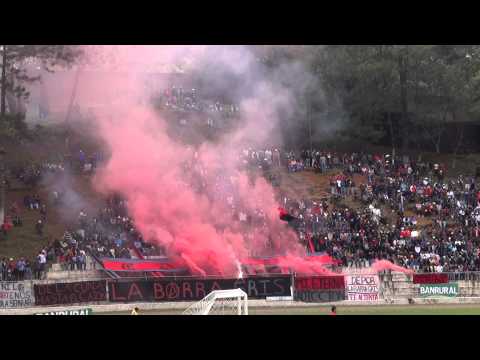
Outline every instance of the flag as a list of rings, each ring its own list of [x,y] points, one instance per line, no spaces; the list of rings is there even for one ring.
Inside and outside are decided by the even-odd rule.
[[[309,248],[311,253],[315,253],[315,250],[313,242],[313,237],[309,234],[307,232],[306,237],[308,241]]]
[[[278,208],[279,212],[279,216],[281,220],[289,222],[296,219],[296,218],[291,215],[283,208],[280,207]]]

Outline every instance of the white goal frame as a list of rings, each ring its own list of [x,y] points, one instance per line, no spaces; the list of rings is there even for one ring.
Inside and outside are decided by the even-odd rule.
[[[183,315],[229,315],[225,313],[225,309],[232,311],[238,315],[248,315],[248,296],[242,289],[232,289],[230,290],[217,290],[210,293],[203,299],[187,308],[183,313]]]

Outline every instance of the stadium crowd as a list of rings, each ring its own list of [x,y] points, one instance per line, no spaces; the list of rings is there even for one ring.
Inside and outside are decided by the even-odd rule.
[[[330,178],[331,197],[343,200],[358,200],[361,207],[335,206],[330,209],[327,202],[318,203],[307,199],[296,200],[285,199],[283,203],[295,220],[291,222],[310,252],[325,252],[342,261],[343,266],[366,266],[376,259],[386,259],[403,266],[423,272],[459,272],[480,270],[480,192],[473,177],[468,178],[461,176],[455,179],[445,180],[445,167],[441,164],[416,162],[405,157],[392,159],[390,155],[341,154],[303,151],[296,159],[290,152],[286,157],[288,167],[292,158],[303,168],[310,168],[322,172],[337,168],[337,175]],[[364,181],[356,186],[352,178],[354,174],[363,176]]]
[[[246,149],[239,154],[248,169],[261,167],[265,170],[278,167],[291,171],[315,171],[330,174],[330,199],[293,199],[281,194],[279,198],[282,207],[291,217],[289,224],[298,234],[308,253],[328,253],[347,267],[365,267],[376,259],[385,259],[420,272],[456,272],[480,270],[480,193],[474,178],[462,177],[446,180],[443,164],[423,163],[404,157],[393,158],[389,155],[354,153],[344,154],[322,151],[285,151],[273,148],[260,150]],[[0,266],[2,279],[42,278],[48,262],[56,262],[70,270],[86,270],[87,256],[121,258],[148,258],[162,255],[163,251],[143,240],[126,210],[127,203],[117,195],[107,198],[102,210],[90,217],[84,209],[80,212],[76,226],[67,229],[62,239],[56,239],[40,250],[36,259],[30,263],[26,258],[2,259]],[[196,181],[194,187],[198,192],[210,188],[209,194],[225,201],[232,209],[232,216],[238,221],[245,223],[245,236],[252,237],[258,229],[267,232],[265,214],[260,210],[249,214],[236,199],[233,183],[220,172],[207,180],[202,174],[201,165],[191,167]],[[88,157],[81,150],[70,165],[47,163],[37,166],[30,166],[15,172],[15,176],[33,190],[46,173],[61,174],[69,165],[87,173],[95,169],[97,156]],[[38,211],[40,216],[35,230],[40,237],[47,218],[47,204],[34,192],[25,197],[23,205],[26,211]],[[18,204],[12,204],[2,230],[5,235],[15,226],[23,226]],[[52,195],[54,205],[62,202],[62,194],[54,191]]]

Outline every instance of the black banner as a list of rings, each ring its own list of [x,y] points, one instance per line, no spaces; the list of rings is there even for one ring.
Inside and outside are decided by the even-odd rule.
[[[121,281],[115,282],[109,282],[109,297],[111,302],[130,302],[145,301],[150,302],[173,301],[189,301],[200,300],[214,290],[223,290],[240,288],[246,292],[249,298],[263,298],[277,296],[291,296],[291,276],[276,276],[274,277],[251,277],[244,279],[177,279],[173,280],[161,279],[153,281],[135,281],[125,282]]]
[[[100,281],[94,281],[48,284],[34,285],[35,305],[60,305],[80,303],[85,303],[103,301],[107,301],[106,288],[106,283],[105,279]]]
[[[345,290],[332,290],[328,291],[295,291],[294,299],[295,301],[310,302],[332,302],[345,300]]]

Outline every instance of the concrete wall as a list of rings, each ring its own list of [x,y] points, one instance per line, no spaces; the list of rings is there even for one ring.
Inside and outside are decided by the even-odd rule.
[[[401,273],[393,273],[385,276],[380,275],[380,300],[364,302],[352,301],[344,301],[320,304],[324,306],[334,304],[342,306],[357,306],[401,304],[405,305],[412,301],[416,304],[469,304],[480,303],[480,281],[458,281],[460,296],[455,298],[439,297],[419,297],[419,284],[413,284],[412,277]],[[36,307],[20,309],[0,309],[0,314],[31,314],[42,312],[70,309],[91,308],[96,312],[108,312],[129,311],[136,306],[144,310],[170,310],[180,313],[189,306],[192,302],[173,302],[125,304],[119,303],[98,302],[87,304],[77,304],[49,307]],[[54,269],[46,280],[36,280],[31,283],[36,284],[59,282],[68,282],[94,280],[105,278],[105,274],[97,270],[79,271],[61,271]],[[273,307],[277,306],[288,307],[319,306],[319,303],[307,303],[292,301],[276,301],[268,300],[249,300],[249,305],[253,307]]]
[[[401,273],[392,273],[390,279],[387,275],[381,283],[381,297],[384,299],[397,299],[420,298],[419,293],[420,284],[415,284],[412,282],[412,278]],[[480,297],[480,281],[452,281],[458,283],[459,289],[459,297]]]

